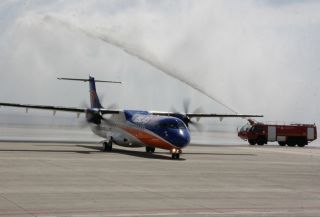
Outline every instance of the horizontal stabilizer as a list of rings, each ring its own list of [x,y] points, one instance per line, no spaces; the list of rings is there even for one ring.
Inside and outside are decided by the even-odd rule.
[[[56,78],[59,80],[63,80],[78,81],[88,82],[90,81],[89,79],[85,79],[71,78]],[[95,80],[95,82],[111,83],[121,84],[124,82],[115,81],[99,80]]]

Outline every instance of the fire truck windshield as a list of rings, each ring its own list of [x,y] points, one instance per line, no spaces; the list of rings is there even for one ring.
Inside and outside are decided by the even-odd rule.
[[[248,130],[252,127],[251,126],[249,123],[247,124],[242,127],[241,126],[240,132],[245,132],[250,131]]]

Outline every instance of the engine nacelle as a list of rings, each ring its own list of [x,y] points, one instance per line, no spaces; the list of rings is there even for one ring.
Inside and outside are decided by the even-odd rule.
[[[101,124],[102,115],[100,111],[97,109],[87,109],[86,112],[86,118],[87,122],[97,124],[97,125]]]

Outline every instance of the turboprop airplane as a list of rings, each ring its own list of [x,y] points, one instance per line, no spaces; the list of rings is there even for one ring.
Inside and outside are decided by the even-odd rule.
[[[65,80],[89,82],[91,108],[62,107],[58,106],[34,105],[27,104],[5,103],[0,102],[0,106],[19,107],[29,109],[36,109],[51,110],[55,112],[59,111],[76,113],[79,117],[80,113],[85,113],[87,122],[89,123],[92,131],[97,135],[105,139],[103,142],[103,151],[111,152],[113,144],[125,147],[145,147],[147,152],[151,153],[155,152],[155,148],[169,150],[172,155],[172,159],[179,159],[181,151],[184,148],[190,143],[190,136],[189,125],[195,123],[190,119],[194,118],[213,117],[223,118],[234,117],[246,118],[253,117],[264,117],[260,115],[222,114],[195,113],[161,112],[133,110],[105,109],[101,104],[96,89],[96,82],[115,83],[120,83],[122,82],[95,80],[94,77],[89,76],[89,79],[65,78],[57,78],[60,80]]]

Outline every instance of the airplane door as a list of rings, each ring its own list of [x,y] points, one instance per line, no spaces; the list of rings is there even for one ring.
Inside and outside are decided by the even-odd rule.
[[[268,126],[268,141],[272,141],[270,142],[275,141],[276,141],[276,127],[274,126]]]

